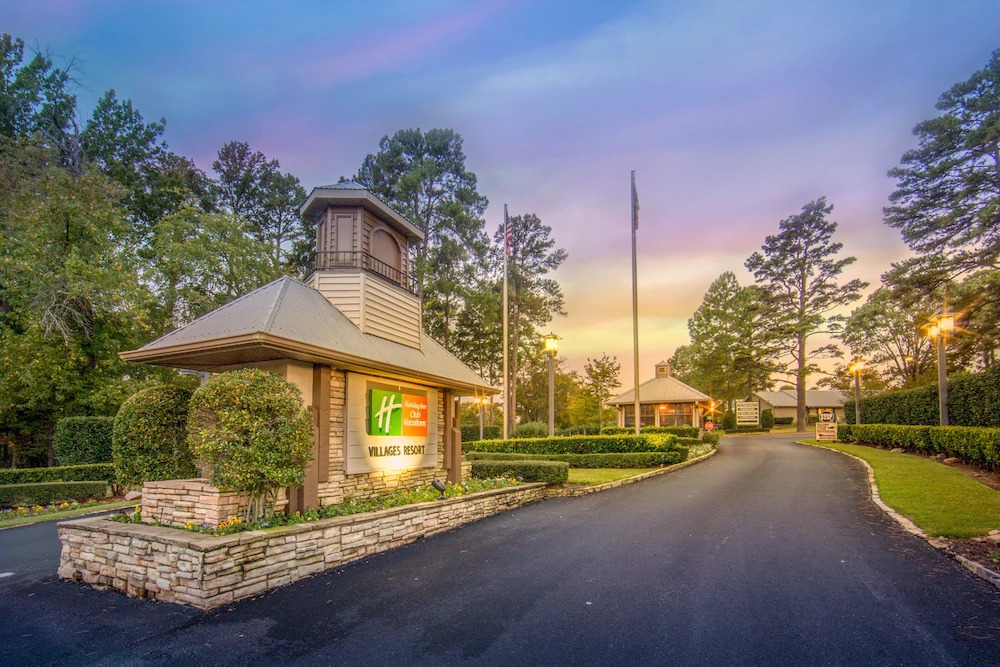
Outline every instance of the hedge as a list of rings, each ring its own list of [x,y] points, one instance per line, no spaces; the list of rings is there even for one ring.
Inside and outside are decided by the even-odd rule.
[[[485,440],[462,445],[465,451],[522,453],[533,454],[589,454],[635,452],[658,452],[671,451],[677,448],[677,437],[672,435],[633,436],[619,435],[602,435],[600,436],[582,436],[497,440]]]
[[[656,467],[660,465],[671,465],[685,461],[688,455],[688,448],[682,447],[674,451],[664,452],[615,453],[595,454],[565,454],[557,455],[486,452],[471,452],[466,455],[467,459],[473,461],[516,461],[537,460],[566,462],[570,468],[637,468]]]
[[[461,434],[463,442],[470,442],[480,440],[479,435],[479,424],[470,426],[466,425],[461,426]],[[502,427],[497,425],[483,425],[483,439],[499,439],[502,435]]]
[[[760,426],[763,428],[770,429],[775,425],[776,421],[774,416],[772,410],[768,409],[764,409],[761,414],[760,419]]]
[[[850,426],[849,435],[858,444],[886,448],[902,448],[910,451],[927,454],[941,454],[958,457],[968,461],[995,468],[1000,468],[1000,428],[963,427],[959,426],[924,426],[877,424],[863,424]],[[838,439],[841,434],[838,428]]]
[[[58,420],[53,433],[52,442],[56,458],[61,466],[106,463],[112,460],[112,441],[113,417],[68,417]]]
[[[853,442],[852,428],[852,424],[844,423],[837,423],[837,440],[843,442]]]
[[[794,423],[794,417],[774,417],[773,421],[775,425],[790,425]]]
[[[80,501],[96,496],[102,498],[107,495],[107,481],[71,481],[69,482],[45,482],[37,483],[0,485],[0,506],[12,506],[41,505],[64,501]]]
[[[560,484],[566,482],[568,478],[569,463],[559,461],[535,460],[513,461],[480,460],[472,462],[471,474],[474,478],[487,479],[498,477],[516,477],[526,481],[537,481],[549,484]]]
[[[644,426],[640,428],[640,434],[671,434],[683,438],[697,438],[700,432],[699,428],[692,426]],[[601,435],[627,435],[634,434],[634,428],[630,427],[615,427],[605,427],[601,429]]]
[[[23,484],[43,482],[87,481],[102,481],[109,482],[114,479],[114,469],[112,464],[107,463],[82,465],[48,467],[46,468],[26,468],[0,469],[0,484]]]
[[[720,443],[723,432],[706,432],[702,437],[702,442],[706,444],[710,444],[716,446]]]
[[[995,365],[980,374],[957,373],[948,379],[949,409],[949,421],[952,425],[976,427],[1000,427],[1000,365]],[[940,421],[938,407],[938,384],[935,383],[911,389],[886,392],[862,399],[861,410],[863,424],[938,425]],[[845,405],[845,415],[848,422],[854,423],[854,401],[848,401]]]

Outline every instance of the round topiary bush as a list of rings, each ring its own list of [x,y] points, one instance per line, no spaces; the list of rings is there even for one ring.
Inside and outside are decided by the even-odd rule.
[[[212,467],[212,484],[245,493],[249,496],[246,520],[252,522],[262,517],[275,499],[278,488],[303,484],[305,469],[312,457],[314,438],[311,412],[303,408],[301,393],[296,386],[272,373],[250,368],[224,373],[213,378],[196,390],[192,398],[188,420],[188,442],[197,458]]]
[[[760,421],[761,428],[770,429],[774,427],[775,421],[773,413],[770,409],[766,409],[762,411]]]
[[[736,422],[736,416],[735,412],[728,411],[724,413],[722,420],[722,429],[728,432],[735,430],[737,425]]]
[[[57,461],[59,466],[107,463],[112,459],[112,435],[113,417],[68,417],[59,420],[54,430],[52,439]]]
[[[540,422],[526,422],[516,426],[514,430],[513,437],[518,438],[535,438],[548,436],[548,424]]]
[[[187,426],[188,408],[192,392],[184,388],[172,386],[155,386],[138,391],[122,405],[114,422],[112,456],[116,479],[120,484],[139,485],[147,481],[195,477],[197,472],[193,456],[187,443]]]

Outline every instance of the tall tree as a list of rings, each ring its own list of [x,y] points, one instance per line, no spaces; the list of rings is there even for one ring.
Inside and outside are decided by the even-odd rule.
[[[489,248],[482,219],[489,201],[477,191],[477,177],[466,168],[462,137],[450,129],[431,129],[425,133],[418,129],[404,129],[381,139],[378,153],[367,155],[354,178],[401,212],[424,232],[424,239],[416,251],[416,270],[421,292],[430,306],[425,319],[425,330],[439,338],[446,338],[455,325],[467,283]]]
[[[135,257],[121,241],[129,231],[120,203],[125,191],[93,167],[78,175],[62,167],[57,151],[27,139],[0,143],[0,287],[0,349],[4,358],[0,368],[0,430],[15,443],[14,464],[42,463],[51,429],[59,417],[76,414],[112,414],[137,379],[149,374],[151,369],[131,368],[117,357],[118,352],[137,346],[148,332],[144,306],[149,299],[136,277]]]
[[[729,402],[745,397],[755,391],[770,385],[769,375],[777,369],[777,358],[781,353],[771,316],[772,312],[766,293],[757,286],[741,287],[734,273],[727,271],[720,275],[710,286],[701,304],[688,322],[691,344],[688,351],[691,367],[680,371],[689,375],[685,381],[714,397]]]
[[[247,142],[233,141],[222,146],[212,166],[217,176],[212,188],[217,208],[232,215],[246,225],[248,233],[257,241],[265,246],[275,274],[284,266],[283,255],[289,253],[307,231],[300,218],[298,208],[305,199],[306,194],[297,177],[289,173],[282,173],[278,160],[268,158],[262,152],[252,150]],[[292,252],[292,258],[298,257],[298,253]]]
[[[901,231],[904,241],[918,254],[945,259],[952,275],[988,268],[1000,269],[1000,49],[992,54],[986,67],[941,95],[936,105],[943,115],[919,123],[914,130],[920,146],[903,154],[900,166],[890,171],[889,175],[897,179],[897,189],[890,197],[890,206],[885,209],[885,223]]]
[[[867,284],[858,278],[841,284],[837,281],[844,269],[855,261],[854,257],[835,258],[842,249],[842,243],[831,241],[838,224],[827,219],[834,208],[821,198],[805,205],[801,213],[784,219],[779,224],[779,234],[766,238],[761,252],[753,253],[745,264],[757,281],[770,295],[775,314],[780,318],[778,330],[794,365],[797,401],[797,430],[804,432],[806,428],[806,382],[809,374],[818,370],[812,361],[819,358],[840,356],[842,352],[834,345],[826,345],[809,350],[807,344],[810,338],[819,334],[836,335],[840,333],[844,317],[833,312],[857,300]]]
[[[907,306],[889,287],[883,287],[872,293],[864,304],[853,311],[846,322],[841,338],[853,353],[865,357],[869,372],[880,372],[889,384],[899,387],[910,387],[934,381],[933,370],[936,366],[936,358],[933,344],[922,329],[935,308],[934,304],[926,302]]]
[[[509,387],[510,405],[517,405],[517,381],[520,356],[524,345],[528,345],[531,350],[538,346],[536,327],[544,325],[556,315],[565,315],[562,291],[557,281],[547,276],[562,264],[567,257],[566,251],[556,247],[556,241],[551,236],[551,228],[543,224],[537,215],[530,213],[510,217],[510,253],[508,259],[508,274],[510,354]],[[504,228],[501,223],[494,236],[496,254],[503,255],[505,244]],[[509,428],[513,430],[515,417],[511,414]]]
[[[596,403],[598,428],[603,428],[606,404],[615,389],[621,386],[620,377],[620,364],[616,357],[603,354],[600,358],[593,359],[588,358],[584,368],[585,376],[583,382],[583,391],[593,397]]]
[[[70,68],[57,68],[49,56],[38,52],[28,63],[24,62],[24,41],[5,33],[0,38],[0,134],[9,138],[24,137],[40,132],[47,145],[60,149],[63,162],[75,162],[75,156],[70,156],[63,149],[76,143],[67,141],[77,132],[74,117],[76,109],[76,98],[69,90]]]

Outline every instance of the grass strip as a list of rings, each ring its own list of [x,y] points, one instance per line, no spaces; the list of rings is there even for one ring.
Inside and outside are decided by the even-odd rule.
[[[49,521],[57,521],[97,513],[119,509],[134,507],[139,504],[140,500],[118,501],[84,506],[66,510],[32,516],[17,517],[0,521],[0,529]]]
[[[815,444],[851,454],[868,462],[873,468],[881,499],[895,510],[908,517],[928,535],[957,538],[965,538],[985,535],[991,530],[1000,528],[1000,493],[967,476],[958,470],[920,456],[858,445],[802,440],[809,444]]]
[[[659,468],[616,468],[612,469],[604,468],[572,468],[568,471],[569,475],[566,483],[574,484],[595,485],[602,484],[634,476],[654,470]]]

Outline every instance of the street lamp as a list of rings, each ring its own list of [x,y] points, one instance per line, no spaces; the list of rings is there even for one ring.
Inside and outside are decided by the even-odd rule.
[[[548,433],[549,437],[554,437],[554,425],[555,421],[554,416],[554,395],[555,365],[554,360],[558,350],[558,341],[560,337],[550,332],[550,334],[543,336],[543,345],[544,351],[549,355],[549,414]]]
[[[940,426],[949,426],[949,419],[946,352],[945,347],[947,337],[955,330],[956,313],[947,313],[946,307],[942,313],[933,317],[931,323],[928,327],[928,336],[936,340],[937,346],[939,395],[939,408]]]
[[[856,356],[849,366],[849,371],[855,376],[855,424],[861,424],[860,391],[860,378],[861,372],[865,366],[864,360]]]

